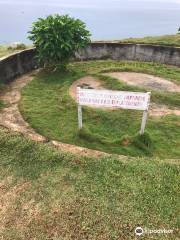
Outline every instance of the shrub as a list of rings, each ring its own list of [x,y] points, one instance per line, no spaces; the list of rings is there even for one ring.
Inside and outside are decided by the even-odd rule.
[[[23,50],[27,48],[27,46],[23,43],[13,43],[10,47],[9,45],[7,49],[10,50]]]
[[[67,15],[61,15],[55,14],[57,15],[51,15],[44,19],[40,18],[35,22],[33,24],[32,31],[29,32],[28,38],[33,41],[34,45],[37,50],[37,55],[39,62],[45,66],[56,68],[66,68],[70,60],[75,54],[75,52],[82,48],[86,47],[86,46],[90,41],[90,34],[88,30],[86,30],[86,25],[81,20],[72,18]]]

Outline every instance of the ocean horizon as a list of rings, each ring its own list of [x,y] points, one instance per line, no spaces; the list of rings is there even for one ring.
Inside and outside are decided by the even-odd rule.
[[[26,0],[26,2],[19,0],[0,0],[0,44],[6,44],[14,42],[18,42],[31,43],[27,38],[27,33],[31,28],[32,22],[36,21],[38,17],[44,17],[54,13],[63,14],[68,14],[73,17],[78,18],[85,22],[92,35],[92,40],[117,40],[125,38],[134,37],[154,36],[168,34],[176,34],[180,24],[180,0],[156,0],[112,0],[111,2],[107,0],[94,0],[88,1],[76,0],[75,4],[73,0],[60,0],[62,1],[54,0],[50,1],[46,0],[41,0],[37,1],[33,0]]]

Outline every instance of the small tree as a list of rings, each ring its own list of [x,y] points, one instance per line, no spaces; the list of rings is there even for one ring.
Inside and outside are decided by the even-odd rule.
[[[37,55],[39,62],[45,66],[57,69],[57,68],[66,69],[67,65],[72,57],[74,56],[76,51],[87,46],[90,41],[90,34],[88,30],[86,30],[86,25],[81,20],[72,18],[67,15],[61,16],[57,14],[55,15],[51,15],[44,19],[40,18],[35,23],[34,21],[32,29],[29,33],[28,38],[33,41],[33,43],[37,50]]]

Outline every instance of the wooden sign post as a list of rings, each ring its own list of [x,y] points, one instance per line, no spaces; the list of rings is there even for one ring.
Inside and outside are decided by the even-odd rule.
[[[82,106],[80,105],[78,105],[78,128],[81,129],[82,127]]]
[[[77,92],[78,106],[78,128],[81,129],[82,129],[82,107],[79,103],[79,93],[81,88],[79,87],[77,88]]]
[[[148,116],[148,112],[150,103],[150,100],[151,92],[146,93],[150,96],[149,97],[147,104],[147,108],[143,113],[142,121],[141,124],[140,135],[143,135],[144,133],[147,120]]]
[[[126,109],[139,110],[143,111],[143,115],[141,124],[140,135],[144,134],[144,132],[147,120],[151,93],[149,92],[146,93],[136,92],[119,91],[105,90],[83,89],[79,87],[77,89],[78,115],[78,128],[81,129],[82,127],[82,106],[90,106],[115,108]]]

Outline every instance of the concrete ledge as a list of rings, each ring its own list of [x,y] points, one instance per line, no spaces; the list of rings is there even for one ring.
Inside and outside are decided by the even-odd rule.
[[[143,61],[154,62],[171,65],[180,66],[180,48],[176,47],[166,46],[155,45],[137,44],[133,44],[125,43],[127,44],[119,43],[112,43],[114,42],[104,43],[97,42],[95,43],[91,43],[87,48],[83,50],[78,54],[77,55],[77,59],[82,60],[108,59],[119,60],[134,60]]]
[[[0,83],[8,83],[17,77],[34,69],[38,67],[38,65],[35,56],[35,49],[33,48],[31,49],[23,50],[23,51],[16,53],[0,59]]]
[[[77,53],[75,59],[80,61],[91,60],[101,60],[105,59],[120,60],[134,60],[150,62],[154,62],[171,65],[178,66],[180,67],[180,48],[176,47],[156,45],[140,44],[123,43],[109,42],[92,42],[87,48]],[[13,79],[38,67],[37,61],[35,57],[35,48],[25,50],[0,59],[0,83],[7,83],[13,80]]]

